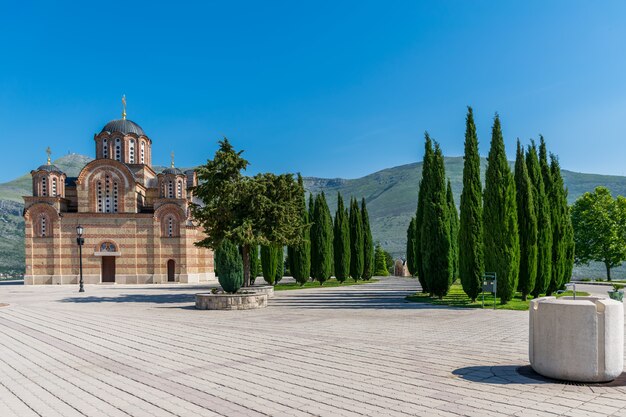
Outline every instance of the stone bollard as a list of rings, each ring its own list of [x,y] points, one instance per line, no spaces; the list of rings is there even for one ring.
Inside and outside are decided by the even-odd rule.
[[[530,301],[529,328],[529,357],[532,368],[541,375],[555,379],[580,382],[605,382],[613,380],[623,372],[624,339],[624,317],[623,304],[618,301],[596,297],[563,297],[558,299],[554,297],[543,297]]]

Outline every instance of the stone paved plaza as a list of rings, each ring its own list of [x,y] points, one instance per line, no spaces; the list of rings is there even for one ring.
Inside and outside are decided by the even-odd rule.
[[[88,286],[85,294],[78,294],[74,286],[38,287],[0,284],[0,313],[0,416],[253,416],[397,416],[404,415],[445,416],[545,415],[586,416],[626,415],[626,390],[621,379],[606,385],[567,385],[543,380],[528,372],[527,343],[528,312],[439,308],[404,302],[404,296],[417,288],[416,280],[391,278],[363,286],[278,292],[263,311],[198,311],[193,308],[194,294],[208,287],[174,286]]]

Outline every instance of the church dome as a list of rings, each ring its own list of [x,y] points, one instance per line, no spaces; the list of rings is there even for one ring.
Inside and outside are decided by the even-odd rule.
[[[162,171],[163,174],[171,174],[180,175],[184,175],[182,171],[180,169],[173,167],[169,167],[171,168],[167,168]]]
[[[38,167],[36,171],[41,171],[54,172],[63,173],[56,165],[50,164],[45,164]]]
[[[106,124],[103,128],[101,132],[107,132],[111,133],[116,132],[120,132],[124,134],[133,133],[139,136],[146,136],[146,135],[142,128],[138,125],[132,121],[127,119],[120,119],[116,120],[113,120]]]

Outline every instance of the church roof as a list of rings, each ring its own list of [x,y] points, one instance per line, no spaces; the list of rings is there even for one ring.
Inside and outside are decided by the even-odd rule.
[[[136,134],[139,136],[146,136],[144,130],[138,125],[132,121],[124,118],[124,119],[113,120],[107,123],[100,132],[109,132],[111,133],[116,132],[120,132],[125,134],[132,133]]]
[[[42,171],[55,172],[62,173],[64,172],[55,165],[51,164],[46,164],[39,166],[36,171]]]
[[[174,167],[170,167],[165,169],[161,172],[164,174],[168,174],[183,175],[183,172],[179,169]]]

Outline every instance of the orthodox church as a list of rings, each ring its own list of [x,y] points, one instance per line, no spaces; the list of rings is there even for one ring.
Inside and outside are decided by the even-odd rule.
[[[151,140],[140,126],[126,118],[125,101],[121,119],[109,122],[94,137],[96,159],[84,166],[77,178],[69,177],[51,162],[49,147],[47,163],[32,171],[33,196],[24,196],[26,266],[24,284],[78,284],[80,269],[79,248],[77,244],[77,227],[82,225],[84,244],[82,248],[82,265],[84,282],[88,284],[105,283],[132,284],[163,283],[199,283],[215,279],[212,251],[193,245],[205,237],[201,228],[194,224],[189,207],[193,197],[191,188],[198,184],[194,170],[183,171],[174,167],[173,154],[171,167],[157,174],[152,167]]]

